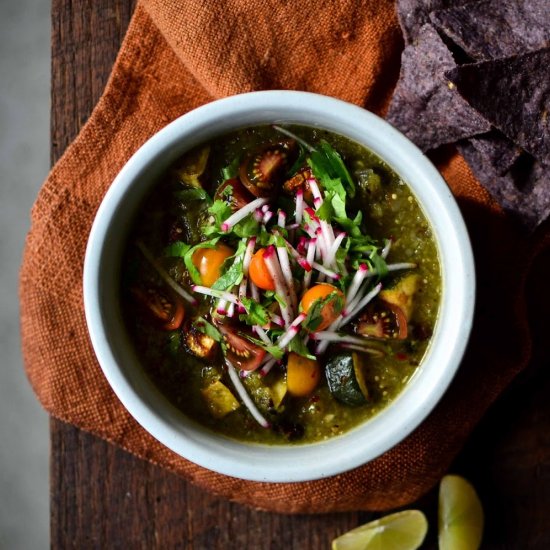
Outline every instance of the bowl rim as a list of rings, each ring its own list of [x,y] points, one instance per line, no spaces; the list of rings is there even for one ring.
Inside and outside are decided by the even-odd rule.
[[[308,481],[336,475],[360,466],[388,451],[411,433],[430,413],[446,391],[460,364],[472,326],[475,297],[475,271],[472,249],[464,221],[453,196],[439,172],[417,147],[387,122],[365,109],[338,99],[308,92],[273,90],[235,95],[206,104],[178,118],[156,133],[137,150],[115,178],[98,209],[89,237],[84,264],[83,286],[85,314],[92,345],[101,368],[111,387],[126,409],[143,428],[175,453],[201,466],[226,475],[254,481],[283,482]],[[105,304],[105,294],[110,291],[102,277],[109,258],[108,243],[115,238],[117,218],[124,212],[123,204],[133,186],[144,178],[160,159],[175,158],[208,136],[221,135],[229,130],[262,123],[260,121],[304,124],[334,131],[365,145],[389,164],[410,187],[434,230],[442,273],[442,297],[433,340],[423,361],[407,385],[392,403],[376,415],[345,434],[316,443],[293,445],[267,445],[239,442],[211,432],[179,413],[133,371],[121,367],[120,354],[132,364],[138,360],[125,342],[117,341],[107,328],[112,313]]]

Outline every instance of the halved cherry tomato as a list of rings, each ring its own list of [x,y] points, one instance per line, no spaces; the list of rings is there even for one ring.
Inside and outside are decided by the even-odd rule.
[[[300,303],[302,311],[307,314],[314,305],[326,299],[332,294],[335,294],[335,299],[330,301],[321,308],[320,313],[320,322],[310,329],[314,332],[325,330],[332,324],[340,314],[344,303],[344,294],[338,289],[332,285],[325,283],[321,283],[315,285],[306,291],[303,296]]]
[[[275,290],[275,284],[264,259],[265,248],[262,248],[254,254],[251,260],[249,268],[249,276],[256,286],[264,290]]]
[[[241,370],[252,371],[256,370],[261,364],[266,354],[265,350],[255,344],[239,334],[248,332],[247,328],[225,322],[217,321],[216,325],[222,334],[226,345],[226,356],[233,366]]]
[[[297,397],[304,397],[310,394],[317,386],[321,378],[321,369],[319,363],[315,360],[304,357],[291,351],[288,356],[287,367],[287,389],[290,395]]]
[[[227,199],[233,211],[235,211],[245,206],[255,198],[250,193],[247,189],[246,189],[238,178],[232,178],[222,183],[218,188],[214,196],[214,199],[223,199],[223,192],[227,187],[231,186],[232,190],[232,195]]]
[[[221,268],[226,259],[234,254],[234,250],[222,243],[218,243],[214,248],[200,248],[195,251],[192,257],[192,263],[198,270],[201,277],[202,284],[207,287],[211,287],[221,275]]]
[[[139,303],[160,325],[164,330],[175,330],[180,327],[185,316],[185,310],[183,305],[180,300],[162,289],[151,285],[145,287],[139,286],[134,287],[130,290]]]
[[[293,159],[296,153],[296,144],[292,139],[281,143],[265,145],[255,152],[245,158],[239,169],[239,177],[244,186],[256,197],[268,197],[272,196],[278,192],[280,184],[282,184],[286,171]]]
[[[356,332],[364,336],[388,339],[406,339],[408,334],[408,323],[404,312],[399,306],[392,304],[380,299],[379,299],[368,305],[365,312],[360,318],[356,328]]]

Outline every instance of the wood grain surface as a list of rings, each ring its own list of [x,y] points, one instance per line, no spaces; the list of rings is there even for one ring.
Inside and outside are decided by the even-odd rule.
[[[51,548],[198,549],[328,549],[334,537],[376,516],[364,513],[313,515],[289,516],[260,512],[213,497],[176,476],[139,459],[97,438],[53,419],[51,425]],[[548,357],[536,357],[531,366],[499,401],[482,422],[455,463],[453,472],[463,474],[473,481],[484,503],[487,521],[483,549],[550,549],[550,378]],[[52,62],[51,161],[56,161],[84,124],[103,90],[134,7],[132,0],[52,0]],[[437,548],[437,494],[435,490],[410,507],[420,508],[427,514],[430,525],[429,535],[423,548]],[[540,289],[530,307],[550,309],[550,294],[546,288],[550,277],[550,253],[541,260],[542,274],[529,285]],[[548,335],[540,328],[537,337],[548,348]]]

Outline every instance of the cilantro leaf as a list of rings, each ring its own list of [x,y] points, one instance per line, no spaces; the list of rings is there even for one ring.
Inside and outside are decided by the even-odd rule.
[[[378,254],[376,250],[371,253],[369,257],[370,262],[372,266],[377,272],[379,278],[384,277],[388,272],[386,261]]]
[[[315,177],[324,184],[325,181],[331,180],[331,169],[330,164],[326,158],[324,154],[316,150],[311,152],[310,157],[306,160],[311,169]]]
[[[287,352],[293,352],[297,354],[312,360],[316,360],[316,356],[312,355],[307,346],[303,343],[303,339],[299,335],[292,339],[289,343],[287,347]]]
[[[338,273],[345,273],[345,267],[351,245],[351,238],[345,238],[342,244],[338,249],[336,253],[335,258],[338,268]]]
[[[241,302],[247,311],[247,313],[239,315],[239,319],[249,325],[255,325],[264,326],[270,321],[270,315],[266,308],[252,298],[242,297]]]
[[[307,330],[311,332],[317,331],[324,319],[323,312],[326,306],[327,311],[332,311],[335,315],[339,315],[343,309],[344,305],[344,300],[341,293],[334,291],[327,295],[324,299],[320,298],[314,301],[310,307],[302,326]]]
[[[217,290],[229,290],[241,282],[244,275],[243,270],[243,261],[246,248],[246,241],[240,240],[236,252],[223,263],[221,270],[223,274],[215,281],[211,288]]]
[[[325,199],[322,204],[317,210],[316,213],[319,218],[325,221],[330,222],[332,217],[334,214],[334,210],[332,206],[329,194],[325,194]]]
[[[326,158],[330,167],[330,172],[333,178],[338,178],[346,185],[348,194],[352,199],[355,195],[355,184],[340,154],[325,140],[321,140],[319,147]]]
[[[320,183],[325,191],[325,195],[329,193],[333,196],[338,196],[340,200],[340,205],[343,204],[345,209],[345,203],[347,195],[352,198],[355,196],[355,184],[348,171],[339,153],[326,141],[322,140],[319,145],[319,149],[312,152],[307,161],[315,177]],[[340,208],[340,217],[344,217]],[[338,203],[332,206],[338,208]]]
[[[281,230],[279,227],[279,229],[272,233],[271,236],[269,244],[272,244],[279,248],[283,248],[287,247],[287,245],[284,238],[280,232]]]
[[[216,225],[221,226],[222,223],[232,215],[232,210],[230,205],[224,200],[217,199],[211,204],[209,208],[209,213],[215,218]]]
[[[220,196],[224,199],[229,203],[233,195],[233,185],[229,184],[223,188],[223,189]]]
[[[232,289],[236,285],[240,284],[242,280],[243,276],[242,259],[236,259],[233,263],[214,283],[211,287],[214,290],[221,290],[223,291]]]
[[[350,219],[349,217],[335,217],[333,221],[342,227],[351,237],[358,238],[363,238],[360,227],[362,219],[362,214],[359,210],[354,219]]]
[[[260,225],[260,229],[259,234],[256,235],[257,239],[257,245],[261,247],[265,247],[272,243],[272,236],[270,232],[268,232],[264,225]]]
[[[184,257],[187,252],[192,246],[182,241],[176,241],[167,246],[164,250],[164,255],[170,257]]]
[[[330,199],[332,208],[334,212],[334,215],[338,218],[347,218],[346,207],[346,201],[338,194],[333,194]]]
[[[358,226],[362,219],[359,212],[359,218],[350,219],[346,211],[346,203],[347,197],[353,198],[355,194],[355,185],[339,153],[328,143],[328,142],[321,140],[318,150],[312,152],[307,161],[315,177],[323,188],[324,194],[324,202],[317,211],[317,215],[322,219],[328,222],[336,222],[345,230],[352,235],[360,236],[361,230]]]
[[[284,298],[279,294],[275,292],[273,293],[273,297],[277,303],[282,307],[280,308],[286,308],[287,306],[287,304]]]
[[[230,233],[234,233],[236,235],[241,238],[247,238],[258,235],[260,231],[260,224],[251,214],[236,224],[231,228]]]

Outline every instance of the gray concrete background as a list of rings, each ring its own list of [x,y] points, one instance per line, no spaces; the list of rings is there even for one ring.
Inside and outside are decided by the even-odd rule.
[[[29,226],[29,211],[49,166],[50,17],[50,2],[42,0],[0,0],[0,548],[10,550],[35,550],[49,547],[48,417],[36,400],[23,371],[19,335],[18,276],[24,239]]]

